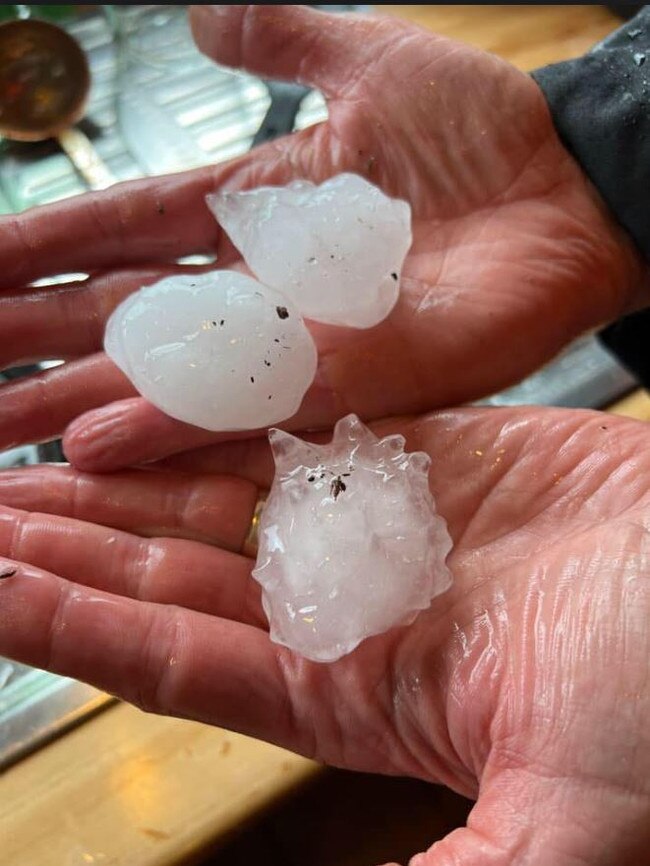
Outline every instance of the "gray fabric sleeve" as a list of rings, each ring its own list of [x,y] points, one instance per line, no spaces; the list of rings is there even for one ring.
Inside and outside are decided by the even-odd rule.
[[[616,218],[633,239],[645,259],[650,261],[650,7],[646,6],[634,17],[583,57],[545,67],[531,73],[546,97],[558,135],[596,187]],[[650,388],[650,310],[624,318],[600,333],[601,340],[646,386]]]

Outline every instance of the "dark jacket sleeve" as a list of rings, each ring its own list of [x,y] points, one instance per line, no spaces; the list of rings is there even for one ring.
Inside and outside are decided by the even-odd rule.
[[[532,73],[545,95],[559,136],[597,188],[614,215],[631,236],[645,259],[650,261],[650,7],[646,6],[633,18],[581,58],[552,65]],[[650,388],[650,310],[626,317],[603,331],[600,336],[602,341],[646,386]]]

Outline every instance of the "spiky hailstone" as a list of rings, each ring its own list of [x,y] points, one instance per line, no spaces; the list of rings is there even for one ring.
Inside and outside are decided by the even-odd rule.
[[[209,430],[250,429],[279,422],[294,414],[315,375],[317,360],[315,345],[299,313],[287,298],[251,278],[235,272],[223,270],[197,275],[177,275],[166,278],[131,295],[118,306],[109,319],[105,334],[105,350],[145,398],[172,417]]]
[[[243,192],[220,192],[207,196],[209,206],[257,278],[287,295],[306,318],[335,325],[367,328],[376,325],[389,314],[397,300],[402,266],[411,243],[410,206],[405,201],[389,198],[381,190],[358,175],[344,172],[318,185],[303,180],[295,181],[284,187],[262,187]]]
[[[258,558],[253,574],[263,588],[263,606],[269,620],[272,639],[314,661],[331,662],[352,651],[365,638],[413,621],[419,611],[428,607],[432,599],[449,588],[452,577],[445,561],[452,545],[444,519],[438,515],[428,484],[429,456],[422,452],[404,453],[404,438],[396,434],[380,440],[354,416],[350,415],[337,422],[331,443],[320,447],[278,430],[271,430],[269,436],[276,466],[275,478],[260,521]]]

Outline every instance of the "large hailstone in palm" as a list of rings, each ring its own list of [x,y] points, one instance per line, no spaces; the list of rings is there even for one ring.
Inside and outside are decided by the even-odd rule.
[[[387,316],[398,297],[401,267],[411,241],[409,204],[392,199],[359,176],[343,173],[318,186],[299,180],[284,188],[266,187],[241,193],[219,193],[209,197],[209,203],[261,282],[231,271],[215,271],[207,275],[173,275],[130,296],[111,314],[105,334],[105,350],[144,397],[174,418],[211,430],[251,429],[277,423],[294,414],[314,377],[317,361],[315,347],[301,317],[354,327],[370,327]]]
[[[337,422],[330,445],[314,445],[279,430],[271,430],[269,436],[276,466],[275,478],[259,525],[259,551],[253,575],[263,588],[263,605],[269,620],[272,639],[314,661],[331,662],[352,651],[365,638],[413,621],[420,610],[428,608],[432,599],[449,588],[452,578],[445,561],[452,545],[444,519],[438,515],[428,484],[429,456],[422,452],[404,453],[404,437],[397,435],[379,439],[352,414]]]
[[[318,185],[305,180],[295,181],[284,187],[261,187],[243,192],[218,192],[207,196],[208,205],[258,279],[286,295],[306,318],[335,325],[368,328],[377,324],[389,314],[397,300],[402,266],[411,243],[410,206],[404,201],[390,198],[359,175],[342,173]]]
[[[206,429],[226,431],[268,426],[294,415],[315,375],[317,360],[316,347],[297,309],[281,294],[240,273],[223,270],[194,275],[173,275],[130,295],[113,311],[106,328],[104,345],[107,353],[144,397],[170,416]]]

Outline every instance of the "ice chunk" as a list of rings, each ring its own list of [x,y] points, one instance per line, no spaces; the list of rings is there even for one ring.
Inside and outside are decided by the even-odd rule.
[[[276,465],[275,479],[260,522],[258,559],[253,574],[263,588],[263,604],[271,626],[271,639],[315,661],[334,661],[355,648],[363,640],[400,624],[407,624],[438,595],[450,587],[452,577],[444,561],[452,546],[444,519],[438,515],[428,484],[429,457],[422,452],[404,453],[404,437],[397,435],[380,440],[354,416],[350,415],[337,422],[331,444],[320,446],[308,443],[275,429],[269,435]]]
[[[367,329],[387,317],[397,300],[402,266],[411,243],[410,206],[404,201],[389,198],[379,189],[358,175],[346,173],[335,176],[318,186],[308,181],[295,181],[284,187],[262,187],[244,192],[220,192],[207,196],[209,206],[258,279],[288,296],[305,317],[322,322]]]
[[[15,669],[13,665],[0,659],[0,691],[8,683],[13,674]]]
[[[135,292],[119,305],[108,320],[105,336],[105,351],[128,377],[141,394],[170,416],[209,430],[250,429],[280,422],[294,414],[314,377],[317,364],[317,352],[310,334],[297,310],[287,299],[251,278],[235,272],[222,270],[203,274],[171,276]]]

